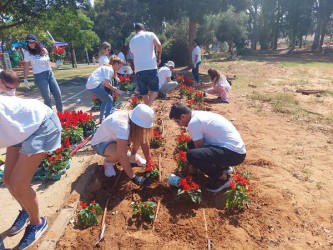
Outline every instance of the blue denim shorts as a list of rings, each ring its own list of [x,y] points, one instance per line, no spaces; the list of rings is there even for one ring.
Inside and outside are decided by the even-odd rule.
[[[47,114],[39,128],[23,142],[14,146],[15,147],[21,147],[21,153],[28,154],[35,154],[43,152],[48,152],[53,151],[57,149],[61,146],[61,132],[62,128],[58,117],[55,113],[50,111],[51,112]]]
[[[107,147],[111,144],[116,143],[117,142],[103,142],[98,144],[97,144],[93,146],[92,147],[95,152],[99,155],[101,156],[105,156],[104,154]]]
[[[142,95],[146,95],[148,94],[148,90],[155,92],[158,92],[159,90],[159,83],[157,69],[151,69],[153,70],[149,70],[139,71],[140,72],[136,73],[137,77],[137,82],[140,94]]]

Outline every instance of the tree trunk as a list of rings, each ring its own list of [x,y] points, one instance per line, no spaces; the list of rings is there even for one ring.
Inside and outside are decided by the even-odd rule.
[[[191,67],[192,65],[192,49],[193,49],[192,45],[192,41],[196,38],[197,24],[195,20],[190,17],[189,20],[189,41],[188,39],[189,45],[188,49],[189,55],[188,66]]]
[[[313,51],[318,49],[319,48],[320,40],[320,34],[321,26],[319,21],[317,24],[317,26],[315,32],[314,41],[313,39],[312,49]]]
[[[77,62],[76,57],[75,50],[73,45],[70,45],[71,53],[71,55],[72,67],[75,68],[77,67]]]
[[[257,21],[258,17],[258,8],[257,1],[255,0],[253,2],[254,14],[253,27],[253,31],[251,43],[251,48],[252,50],[256,50],[257,48],[257,43],[258,29],[258,25]]]
[[[231,59],[233,56],[233,41],[231,40],[232,41],[228,41],[228,47],[229,47],[228,51],[230,54]]]
[[[318,50],[321,50],[324,42],[324,39],[326,31],[327,21],[323,21],[322,23],[321,32],[320,40],[318,48]]]

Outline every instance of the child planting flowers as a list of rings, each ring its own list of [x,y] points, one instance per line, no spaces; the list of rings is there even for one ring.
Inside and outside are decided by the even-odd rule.
[[[140,218],[145,220],[146,219],[150,221],[151,221],[154,219],[155,215],[155,211],[156,203],[151,201],[148,198],[148,201],[143,202],[137,201],[139,202],[132,202],[131,204],[133,208],[133,212],[134,214],[138,214]]]
[[[152,162],[153,161],[148,161],[145,168],[145,177],[147,178],[149,177],[153,179],[158,179],[159,177],[159,171],[157,166],[158,165]]]
[[[177,194],[178,196],[191,201],[198,204],[201,202],[201,190],[199,185],[194,182],[193,181],[191,176],[187,176],[187,177],[181,179],[180,184],[180,189],[179,189]]]
[[[94,201],[93,201],[88,205],[83,202],[80,204],[82,208],[79,213],[78,218],[79,223],[84,227],[87,227],[92,226],[98,224],[97,215],[98,215],[102,213],[102,209],[99,204]]]
[[[246,173],[238,174],[238,173],[234,175],[231,179],[230,184],[231,190],[229,190],[225,192],[226,196],[226,208],[231,210],[235,209],[239,209],[243,207],[244,204],[248,204],[250,201],[248,196],[248,192],[251,190],[250,185],[251,185],[249,181],[250,177],[250,176],[247,171]]]

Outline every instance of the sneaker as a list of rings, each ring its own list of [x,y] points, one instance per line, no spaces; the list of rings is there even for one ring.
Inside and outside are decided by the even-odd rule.
[[[230,187],[230,179],[226,179],[228,180],[217,180],[214,182],[210,183],[207,185],[207,189],[208,191],[216,193],[222,191],[222,190]]]
[[[114,169],[114,164],[110,162],[104,161],[104,173],[106,177],[111,177],[116,175],[116,173]]]
[[[230,175],[235,173],[235,169],[231,166],[230,165],[227,169],[223,170],[223,174]]]
[[[134,164],[132,163],[139,165],[137,166],[141,166],[141,167],[146,165],[146,160],[139,154],[138,153],[134,155],[131,155],[129,152],[129,155],[128,155],[130,163],[131,163]]]
[[[19,214],[12,226],[9,230],[8,236],[12,236],[18,233],[25,228],[25,227],[29,221],[29,217],[28,212],[24,210],[20,210],[19,213]]]
[[[25,231],[24,235],[18,245],[17,249],[21,250],[26,249],[29,247],[40,238],[47,228],[48,226],[47,222],[45,218],[46,217],[41,217],[42,222],[40,224],[36,225],[28,225]]]

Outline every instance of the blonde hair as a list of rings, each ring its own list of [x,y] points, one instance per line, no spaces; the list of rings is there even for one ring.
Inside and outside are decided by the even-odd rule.
[[[103,54],[103,50],[107,49],[108,48],[112,49],[111,48],[111,44],[107,42],[103,42],[100,48],[99,52],[98,57],[101,57]]]
[[[122,62],[121,58],[115,55],[114,55],[110,57],[109,62],[110,65],[118,64],[122,64]]]
[[[131,120],[130,121],[130,134],[129,138],[130,140],[133,144],[138,146],[142,144],[140,143],[149,143],[152,138],[153,134],[153,128],[144,128],[137,125]]]
[[[226,80],[226,79],[225,75],[221,73],[214,68],[210,68],[208,71],[208,75],[210,76],[211,80],[215,86],[218,82],[219,82],[222,77],[222,80]]]

